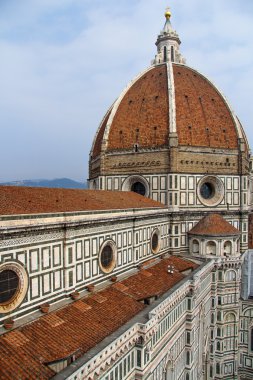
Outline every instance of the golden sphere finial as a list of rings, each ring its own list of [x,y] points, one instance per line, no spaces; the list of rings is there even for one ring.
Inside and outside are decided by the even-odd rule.
[[[167,20],[170,19],[171,15],[171,12],[169,7],[167,7],[165,11],[165,17]]]

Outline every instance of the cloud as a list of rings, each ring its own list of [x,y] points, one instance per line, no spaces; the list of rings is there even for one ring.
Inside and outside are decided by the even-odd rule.
[[[107,1],[97,0],[24,0],[20,2],[16,0],[5,0],[0,3],[0,49],[1,53],[0,70],[0,121],[2,136],[0,147],[0,160],[7,163],[2,166],[0,181],[6,180],[44,177],[51,178],[64,176],[79,179],[87,178],[88,156],[93,137],[104,113],[128,82],[149,64],[155,53],[155,39],[163,25],[164,0]],[[242,7],[240,0],[215,0],[207,3],[200,0],[171,0],[173,15],[172,21],[182,39],[182,50],[190,66],[196,67],[214,80],[231,101],[234,108],[245,125],[252,146],[253,137],[249,127],[253,121],[249,103],[253,88],[252,73],[252,11],[252,2],[245,0]]]

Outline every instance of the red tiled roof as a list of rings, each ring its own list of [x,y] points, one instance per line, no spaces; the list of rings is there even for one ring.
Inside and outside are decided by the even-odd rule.
[[[196,71],[184,66],[173,64],[175,88],[176,104],[176,118],[179,141],[180,145],[200,146],[216,148],[234,149],[238,148],[238,138],[234,120],[229,109],[224,100],[215,87],[203,76]]]
[[[173,64],[175,91],[177,133],[179,138],[179,145],[234,149],[238,149],[238,135],[232,113],[222,96],[214,85],[205,77],[198,72],[186,66]],[[112,120],[109,133],[107,151],[133,149],[134,144],[138,144],[140,148],[168,146],[168,138],[170,130],[169,119],[169,108],[168,79],[165,63],[154,67],[147,71],[136,81],[130,87],[123,97]],[[98,133],[93,150],[93,156],[98,156],[107,120],[106,119]]]
[[[168,85],[166,65],[162,65],[153,68],[147,72],[131,86],[123,98],[112,121],[108,141],[108,150],[127,149],[133,149],[133,145],[137,143],[142,147],[150,147],[167,145],[169,130],[169,112]]]
[[[222,215],[216,214],[210,214],[199,221],[188,233],[194,235],[220,236],[233,235],[240,235],[240,231],[234,227],[221,216]]]
[[[165,207],[160,203],[132,192],[93,190],[81,190],[71,189],[19,187],[13,186],[0,186],[0,215],[25,214],[47,213],[66,212],[97,210],[107,210],[140,208]]]
[[[176,282],[181,280],[184,276],[180,272],[185,270],[190,269],[194,270],[197,266],[195,263],[173,256],[168,259],[163,260],[157,264],[147,269],[143,269],[137,274],[125,280],[120,283],[114,285],[117,289],[119,285],[121,290],[125,293],[134,297],[135,299],[140,300],[151,297],[155,296],[159,296],[164,293],[172,287]],[[168,264],[172,265],[177,269],[172,276],[168,276],[167,270]],[[125,288],[125,290],[122,290],[122,284]]]
[[[78,358],[120,327],[146,307],[139,300],[164,293],[184,277],[179,271],[183,269],[196,268],[196,264],[182,258],[172,257],[163,260],[147,270],[142,270],[137,274],[119,283],[114,284],[99,293],[91,294],[57,311],[48,314],[29,324],[6,333],[0,337],[0,378],[7,380],[44,380],[52,378],[54,373],[46,364],[74,355]],[[175,268],[174,274],[167,274],[167,264],[173,264]]]

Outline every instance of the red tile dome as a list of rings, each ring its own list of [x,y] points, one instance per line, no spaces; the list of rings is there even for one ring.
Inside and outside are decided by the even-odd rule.
[[[178,136],[178,142],[180,146],[204,147],[222,149],[238,149],[238,139],[244,137],[244,133],[237,119],[225,99],[216,87],[205,77],[198,72],[182,64],[173,63],[171,67],[168,63],[152,66],[136,78],[123,92],[106,115],[101,124],[94,141],[91,153],[92,158],[98,157],[102,151],[106,152],[132,150],[136,143],[140,149],[150,148],[169,147],[169,132],[176,132]],[[175,116],[175,131],[171,125],[174,112]]]

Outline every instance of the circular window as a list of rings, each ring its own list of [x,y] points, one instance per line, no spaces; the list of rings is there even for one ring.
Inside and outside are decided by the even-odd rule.
[[[23,300],[26,294],[28,286],[28,281],[27,274],[23,266],[17,263],[6,263],[1,265],[0,266],[0,313],[7,313],[13,310],[19,306]]]
[[[218,178],[214,176],[205,176],[199,181],[197,191],[198,197],[201,202],[203,205],[212,207],[216,206],[221,203],[221,202],[224,197],[224,186],[222,181]]]
[[[131,191],[132,191],[141,195],[144,196],[146,192],[146,189],[144,185],[140,182],[136,182],[134,183],[133,183],[131,187]]]
[[[105,273],[110,273],[114,269],[116,262],[115,258],[116,252],[116,246],[114,242],[110,240],[108,240],[101,246],[99,256],[99,263],[101,270]]]
[[[149,184],[145,178],[141,176],[137,175],[135,175],[127,177],[123,183],[122,188],[123,191],[132,191],[141,195],[144,196],[148,197],[149,195]]]
[[[200,193],[203,198],[206,199],[210,199],[214,196],[215,192],[215,190],[212,183],[204,182],[206,183],[203,183],[200,189]]]
[[[0,272],[0,304],[3,304],[10,301],[15,295],[17,292],[19,288],[19,278],[16,272],[7,269]]]
[[[113,251],[110,245],[108,245],[104,247],[101,253],[101,265],[105,268],[109,268],[113,260]]]
[[[157,229],[155,230],[154,230],[151,236],[151,249],[152,253],[156,254],[156,252],[157,254],[160,248],[160,233],[158,229]]]

